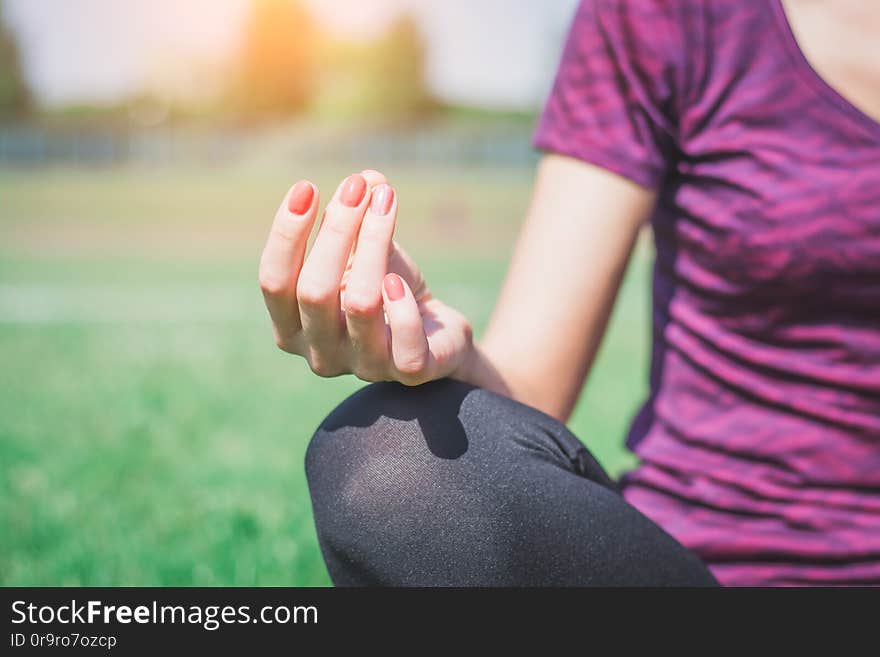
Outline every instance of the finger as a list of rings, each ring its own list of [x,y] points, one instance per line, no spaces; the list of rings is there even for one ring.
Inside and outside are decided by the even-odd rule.
[[[366,179],[368,185],[372,188],[384,183],[388,183],[387,178],[383,173],[373,169],[366,169],[361,171],[361,175]]]
[[[309,346],[310,358],[313,368],[324,369],[321,363],[332,359],[341,338],[342,324],[340,317],[340,284],[350,250],[362,220],[369,198],[365,177],[354,173],[342,182],[325,210],[323,219],[312,248],[302,268],[297,286],[297,295],[304,339]]]
[[[366,169],[360,172],[364,177],[370,190],[374,189],[378,186],[388,182],[386,176],[382,173],[373,169]],[[344,289],[352,262],[353,255],[357,248],[357,238],[356,238],[351,250],[350,255],[345,272],[343,276],[343,287]]]
[[[285,347],[301,327],[296,298],[296,287],[309,235],[312,229],[318,206],[318,191],[310,181],[302,180],[291,187],[277,211],[260,261],[259,278],[265,301],[271,317],[279,346]]]
[[[391,346],[393,365],[401,382],[412,385],[427,381],[430,368],[430,354],[420,312],[417,303],[405,281],[398,274],[390,273],[385,276],[383,283],[383,297],[391,335]]]
[[[378,171],[373,169],[366,169],[360,172],[366,181],[369,189],[371,190],[382,184],[387,183],[387,179],[385,175]],[[357,248],[357,237],[356,237],[351,249],[349,259],[347,263],[347,267],[344,273],[343,280],[343,287],[344,289],[349,272],[348,268],[351,266],[353,253]]]
[[[382,282],[386,273],[397,211],[397,201],[395,191],[390,185],[383,183],[373,189],[370,206],[365,215],[357,239],[358,246],[355,252],[344,293],[344,307],[348,331],[354,352],[362,368],[366,371],[383,369],[382,365],[387,362],[387,341],[385,320],[383,314]]]
[[[388,266],[388,271],[397,273],[402,276],[409,286],[417,300],[422,299],[427,286],[423,276],[419,268],[413,259],[396,241],[392,240],[392,249],[389,257]]]

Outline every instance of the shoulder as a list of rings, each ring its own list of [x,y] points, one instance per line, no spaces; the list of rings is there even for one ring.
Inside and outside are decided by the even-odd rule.
[[[629,39],[629,45],[642,51],[657,54],[658,48],[664,48],[672,54],[683,54],[689,48],[700,44],[710,33],[730,27],[746,15],[754,13],[757,6],[770,3],[774,0],[754,0],[754,4],[725,0],[580,0],[574,17],[573,28],[582,30],[586,36],[593,32],[599,31],[607,38]]]
[[[581,0],[576,10],[572,26],[572,35],[579,46],[587,48],[601,42],[604,47],[609,48],[618,56],[625,55],[628,59],[641,60],[648,64],[680,63],[686,60],[688,48],[701,41],[703,32],[710,27],[718,10],[710,0]],[[722,0],[721,5],[731,4]]]
[[[674,112],[682,112],[705,81],[717,73],[715,64],[755,45],[755,37],[767,29],[767,18],[772,15],[771,6],[776,0],[754,0],[745,3],[740,0],[580,0],[572,27],[573,48],[580,51],[583,60],[591,56],[611,58],[654,90],[657,97],[666,96],[674,106]]]
[[[663,35],[666,28],[676,29],[715,14],[720,5],[729,5],[729,2],[714,3],[709,0],[580,0],[576,14],[585,19],[594,18],[613,25],[635,28],[653,28],[654,34]]]
[[[676,114],[689,94],[694,74],[693,66],[700,61],[715,10],[712,0],[581,0],[575,13],[563,66],[599,68],[605,64],[615,76],[623,76],[630,85],[637,80],[638,87],[669,115]],[[725,5],[730,4],[725,0],[715,0]]]

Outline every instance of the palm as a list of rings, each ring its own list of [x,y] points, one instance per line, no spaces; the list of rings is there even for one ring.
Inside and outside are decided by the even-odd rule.
[[[429,349],[439,370],[435,373],[439,377],[450,375],[460,365],[471,343],[472,331],[468,320],[458,311],[439,300],[432,295],[418,266],[400,245],[394,241],[388,261],[388,271],[400,275],[409,285],[418,304]],[[351,266],[353,251],[341,283],[341,291],[343,295]]]
[[[438,368],[438,376],[446,376],[455,371],[461,364],[471,342],[471,328],[468,322],[462,314],[435,298],[430,298],[419,304],[422,316],[423,324],[428,340],[429,350],[434,358]]]

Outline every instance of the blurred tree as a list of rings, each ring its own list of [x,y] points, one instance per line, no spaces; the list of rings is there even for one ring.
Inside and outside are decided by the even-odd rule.
[[[251,116],[278,116],[299,111],[305,106],[314,88],[315,74],[316,29],[310,13],[296,0],[253,0],[251,13],[245,28],[232,88],[233,103],[238,112]]]
[[[327,45],[322,52],[321,74],[312,108],[315,114],[335,116],[346,119],[356,118],[371,120],[410,118],[421,116],[433,107],[434,103],[426,88],[424,77],[425,50],[421,33],[414,18],[408,14],[402,14],[380,38],[367,43],[355,43],[339,42]]]
[[[403,14],[392,25],[385,35],[375,44],[372,65],[372,80],[369,104],[399,115],[417,114],[426,110],[431,103],[425,84],[425,50],[421,33],[414,18],[408,14]]]
[[[13,33],[5,22],[2,3],[0,3],[0,116],[20,116],[25,114],[33,108],[32,97],[22,69],[17,41]]]

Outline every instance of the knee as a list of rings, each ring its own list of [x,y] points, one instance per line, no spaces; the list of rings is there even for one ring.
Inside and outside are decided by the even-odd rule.
[[[307,449],[305,466],[318,538],[332,577],[336,583],[377,583],[385,580],[375,573],[388,573],[387,564],[370,566],[383,552],[405,540],[426,514],[432,513],[431,499],[451,476],[449,462],[460,458],[468,450],[467,438],[457,416],[462,402],[475,388],[456,381],[442,380],[416,387],[407,387],[393,383],[378,383],[367,386],[344,401],[318,427]],[[373,572],[373,578],[363,575],[366,571]]]
[[[476,388],[456,381],[442,380],[416,387],[409,387],[389,382],[375,383],[365,387],[345,400],[327,416],[313,435],[306,452],[306,473],[314,503],[357,497],[361,504],[369,493],[381,494],[401,487],[413,472],[429,467],[434,458],[455,459],[467,450],[467,440],[458,418],[458,412],[465,397]]]
[[[392,507],[410,507],[441,489],[455,488],[480,479],[484,470],[500,459],[507,465],[539,455],[568,469],[583,470],[585,450],[562,424],[539,411],[469,384],[450,379],[443,379],[414,387],[388,382],[370,384],[341,403],[318,427],[307,449],[305,467],[314,509],[320,530],[320,514],[325,511],[361,519],[369,512],[376,511],[386,515]]]
[[[517,581],[518,564],[516,547],[529,537],[522,535],[523,517],[533,516],[534,491],[549,484],[558,468],[588,476],[588,465],[583,448],[561,423],[538,411],[501,396],[452,380],[442,380],[411,388],[391,383],[371,384],[343,402],[321,423],[306,452],[306,469],[318,538],[330,574],[335,584],[498,583]]]

